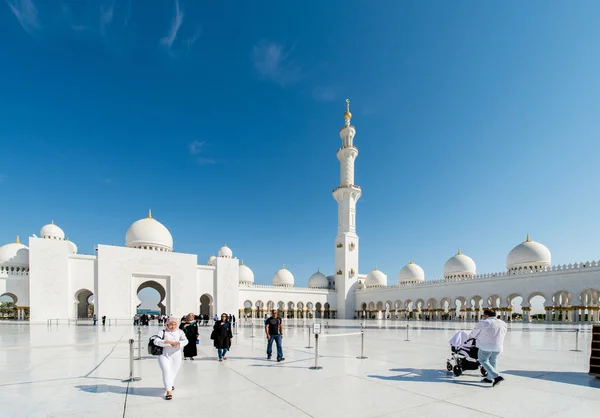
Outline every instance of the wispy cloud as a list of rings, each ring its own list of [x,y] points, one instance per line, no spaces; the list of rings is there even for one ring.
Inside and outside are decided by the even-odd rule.
[[[113,20],[114,12],[114,5],[112,5],[106,9],[102,6],[101,5],[100,12],[100,32],[105,35],[106,27],[110,25]]]
[[[193,142],[189,144],[189,148],[190,152],[192,155],[196,155],[200,153],[206,145],[207,143],[206,141],[202,141],[194,140]]]
[[[36,30],[40,28],[38,17],[38,12],[36,7],[32,0],[6,0],[9,7],[25,31],[30,34]]]
[[[273,42],[268,42],[264,41],[255,45],[253,49],[253,56],[254,66],[259,75],[264,78],[283,86],[295,83],[299,80],[302,74],[302,70],[300,66],[289,60],[294,48],[293,47],[289,50],[285,51],[283,45]]]
[[[183,22],[184,15],[180,8],[178,0],[175,0],[175,15],[172,22],[170,30],[167,36],[161,39],[160,43],[170,49],[177,37],[178,32]]]
[[[195,160],[199,165],[203,165],[216,164],[217,160],[203,156],[205,148],[207,147],[207,141],[201,141],[195,140],[188,145],[189,150],[191,155],[194,156]]]
[[[336,94],[333,88],[331,87],[320,87],[313,89],[313,99],[319,102],[331,102],[335,100],[336,98]]]

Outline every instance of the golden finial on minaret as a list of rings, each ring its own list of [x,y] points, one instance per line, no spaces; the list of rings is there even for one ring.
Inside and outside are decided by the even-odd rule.
[[[16,237],[16,239],[15,243],[19,244],[20,242],[20,238],[18,234]]]
[[[150,208],[148,211],[148,218],[152,219],[150,218],[152,218],[152,213]]]
[[[344,121],[345,119],[348,123],[352,118],[352,113],[350,113],[350,99],[346,99],[346,113],[344,113]]]
[[[284,264],[282,264],[282,268],[280,269],[285,270]]]
[[[528,233],[526,236],[526,242],[531,242],[530,236]]]
[[[52,219],[51,224],[54,225],[54,220],[53,221]]]
[[[409,263],[409,264],[413,264],[412,258],[410,258]]]
[[[457,255],[461,255],[461,251],[459,247],[458,250]]]

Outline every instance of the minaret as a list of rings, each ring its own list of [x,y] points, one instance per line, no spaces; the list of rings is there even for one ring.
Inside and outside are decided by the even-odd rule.
[[[354,291],[358,278],[358,258],[359,248],[358,237],[356,233],[356,203],[361,195],[361,188],[354,184],[354,161],[358,155],[358,150],[353,144],[356,129],[351,124],[351,114],[349,110],[350,101],[346,99],[346,111],[344,115],[345,124],[340,131],[340,136],[342,140],[342,147],[337,150],[337,157],[340,162],[340,185],[333,190],[333,197],[338,203],[338,232],[335,242],[335,286],[337,293],[337,318],[344,319],[351,319],[355,315],[354,308]]]

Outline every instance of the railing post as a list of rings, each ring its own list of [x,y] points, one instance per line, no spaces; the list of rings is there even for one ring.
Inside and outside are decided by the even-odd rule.
[[[315,334],[315,365],[309,369],[313,370],[318,370],[323,368],[318,365],[318,338],[319,334]]]
[[[254,328],[254,319],[252,319],[251,324],[251,338],[254,338],[255,336],[254,331],[255,333]]]
[[[312,348],[311,343],[311,328],[309,324],[308,327],[308,346],[305,348]]]
[[[141,342],[141,329],[142,328],[138,327],[138,356],[137,360],[141,360],[142,359]]]
[[[578,346],[579,340],[579,329],[576,329],[575,332],[575,349],[570,351],[578,352],[581,351]]]
[[[128,382],[139,381],[142,379],[139,377],[134,377],[134,344],[135,340],[133,339],[129,339],[129,366],[130,364],[129,378],[123,381],[124,382]]]
[[[361,352],[360,356],[357,357],[357,359],[364,359],[368,358],[364,356],[364,331],[361,330]]]
[[[409,336],[409,324],[407,324],[406,329],[407,333],[405,342],[406,341],[410,341]]]

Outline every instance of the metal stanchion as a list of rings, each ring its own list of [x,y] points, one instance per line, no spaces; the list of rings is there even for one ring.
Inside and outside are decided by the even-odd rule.
[[[252,319],[251,324],[251,331],[252,333],[251,338],[254,338],[255,337],[254,332],[254,322]]]
[[[365,359],[368,358],[364,356],[364,331],[361,330],[361,355],[356,358],[359,359]]]
[[[308,346],[305,348],[314,348],[311,345],[311,328],[309,324],[308,327]]]
[[[318,365],[318,334],[315,334],[315,365],[312,367],[309,368],[312,370],[318,370],[323,368]]]
[[[409,326],[407,323],[406,329],[407,333],[405,342],[406,341],[410,341],[409,336]]]
[[[134,344],[135,340],[133,339],[129,339],[129,352],[130,356],[129,360],[130,367],[129,378],[124,380],[122,381],[124,382],[128,382],[139,381],[142,379],[139,377],[134,377]]]
[[[142,359],[141,342],[141,328],[138,327],[138,355],[137,360],[141,360]]]
[[[328,320],[325,325],[325,332],[327,332],[328,327],[329,329]]]
[[[579,329],[576,329],[575,332],[575,339],[576,337],[575,344],[575,349],[570,351],[579,352],[580,352],[578,345],[579,341]]]

